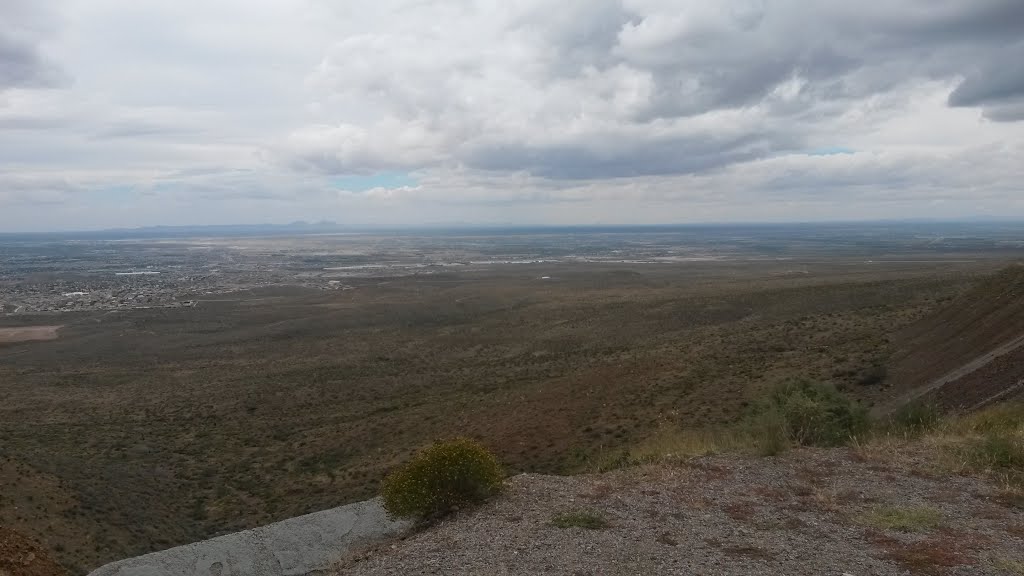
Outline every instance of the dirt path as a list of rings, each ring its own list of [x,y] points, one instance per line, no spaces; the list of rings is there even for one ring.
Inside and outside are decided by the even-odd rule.
[[[984,354],[932,381],[923,387],[917,388],[903,395],[897,399],[880,407],[876,407],[873,412],[877,416],[885,415],[893,412],[901,406],[918,399],[951,383],[955,382],[984,367],[1000,357],[1013,352],[1024,345],[1024,333],[1016,338]]]
[[[991,396],[982,399],[969,408],[969,411],[977,410],[1009,397],[1024,389],[1024,378],[1021,378],[1013,385],[1006,388]]]

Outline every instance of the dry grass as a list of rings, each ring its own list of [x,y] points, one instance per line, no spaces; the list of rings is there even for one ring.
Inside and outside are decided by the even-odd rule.
[[[731,452],[746,452],[752,450],[752,438],[740,429],[725,427],[714,429],[684,429],[662,425],[654,434],[629,449],[630,456],[636,463],[662,463],[686,460],[695,457]]]
[[[730,469],[721,465],[703,460],[693,460],[685,463],[687,467],[700,473],[703,481],[714,481],[726,479],[734,475],[734,472]]]
[[[599,501],[608,499],[615,491],[615,488],[608,482],[597,482],[591,487],[590,491],[583,494],[580,496]]]
[[[990,560],[992,567],[1000,573],[1010,576],[1024,576],[1024,562],[1000,557],[997,557]]]
[[[946,569],[971,563],[971,559],[960,552],[947,541],[943,540],[924,540],[910,543],[893,541],[883,546],[886,550],[886,557],[908,570],[911,574],[938,575],[944,574]]]
[[[913,435],[893,433],[891,429],[884,428],[871,435],[856,440],[850,445],[851,456],[859,461],[892,467],[917,476],[935,477],[947,474],[981,474],[1004,488],[1009,501],[1024,487],[1024,402],[1011,402],[990,407],[970,414],[952,415],[942,419],[932,428]]]
[[[910,541],[895,538],[873,529],[868,529],[865,533],[866,539],[882,550],[884,557],[898,564],[913,574],[933,575],[940,576],[947,573],[948,569],[961,566],[978,564],[978,553],[991,548],[991,540],[968,533],[945,529],[941,529],[922,538]]]
[[[563,529],[570,528],[578,528],[590,530],[600,530],[608,527],[609,523],[602,514],[589,510],[575,510],[561,513],[552,518],[551,522],[553,526]]]
[[[982,410],[972,413],[945,420],[940,430],[960,435],[981,434],[994,432],[1015,433],[1024,432],[1024,402],[1014,402],[994,405]]]
[[[1024,510],[1024,490],[1018,486],[1012,485],[999,490],[994,497],[994,501],[1007,508],[1018,510]]]
[[[857,517],[856,521],[868,527],[885,530],[893,530],[903,532],[926,532],[941,527],[943,517],[939,511],[925,507],[903,507],[879,506]]]

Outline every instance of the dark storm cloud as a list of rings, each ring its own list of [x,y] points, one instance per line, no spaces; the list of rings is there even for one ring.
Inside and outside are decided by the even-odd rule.
[[[20,41],[8,35],[0,29],[0,90],[18,87],[40,87],[53,85],[58,77],[54,68],[44,61],[36,48],[27,42]]]
[[[337,136],[297,139],[287,164],[295,169],[326,173],[357,173],[389,166],[414,169],[456,164],[489,172],[525,172],[542,178],[578,180],[696,173],[799,150],[843,115],[870,99],[873,113],[885,118],[906,105],[905,98],[893,97],[929,82],[952,85],[959,78],[967,78],[949,97],[950,107],[980,107],[991,120],[1011,121],[1021,118],[1017,99],[1024,84],[1024,53],[1011,43],[1024,37],[1024,0],[879,0],[806,2],[794,0],[735,0],[727,2],[684,2],[672,0],[568,0],[555,6],[542,2],[473,12],[486,36],[454,26],[441,35],[367,33],[340,41],[323,66],[324,78],[355,107],[371,102],[378,116],[411,128],[385,129],[364,126],[358,118],[340,124]],[[460,33],[484,48],[475,53],[460,42]],[[382,51],[380,67],[366,54]],[[727,117],[735,112],[750,116],[740,121]]]
[[[48,31],[45,22],[48,17],[42,9],[33,2],[22,0],[0,0],[0,91],[12,88],[27,88],[52,87],[62,82],[64,78],[60,70],[45,58],[40,47],[41,37]]]
[[[1024,3],[1017,0],[976,0],[972,1],[944,0],[929,2],[919,0],[911,3],[916,5],[919,16],[904,23],[897,23],[894,32],[907,31],[919,38],[928,38],[938,42],[961,41],[966,40],[979,41],[987,43],[1019,39],[1024,30]]]
[[[796,76],[806,82],[801,90],[815,101],[864,97],[914,77],[945,78],[966,74],[979,65],[1006,70],[1008,63],[1024,61],[1006,53],[1006,41],[1024,36],[1024,3],[1017,0],[982,0],[978,2],[914,1],[894,4],[863,2],[859,11],[836,9],[837,3],[824,3],[814,7],[804,4],[774,3],[752,29],[736,19],[702,33],[680,35],[679,39],[659,47],[661,51],[674,56],[660,66],[654,66],[663,102],[686,77],[695,80],[698,87],[692,94],[692,112],[756,104],[781,83]],[[676,102],[684,101],[686,96],[675,91]],[[1004,65],[987,62],[1003,59]]]
[[[524,170],[535,176],[556,180],[624,178],[630,177],[687,173],[697,174],[732,164],[755,159],[795,144],[774,139],[769,135],[743,134],[738,136],[690,135],[673,136],[654,139],[635,139],[593,138],[600,146],[587,146],[577,142],[531,146],[515,143],[487,144],[474,148],[464,159],[467,164],[482,170],[511,171]]]
[[[953,106],[975,106],[997,101],[1013,99],[1024,96],[1024,59],[1018,60],[1007,59],[1002,66],[994,66],[982,72],[969,76],[950,94],[949,103]],[[1024,50],[1019,50],[1018,58],[1024,58]]]
[[[1024,105],[1024,41],[1001,51],[968,75],[950,95],[948,101],[950,106],[982,106],[986,116],[997,121],[1013,121],[1022,119],[1020,112]]]
[[[1024,2],[1017,0],[984,0],[973,2],[920,0],[895,4],[887,2],[838,3],[740,2],[718,13],[708,10],[707,17],[676,18],[667,2],[664,10],[647,12],[616,9],[615,2],[602,2],[596,20],[578,19],[573,26],[547,25],[548,43],[545,53],[558,63],[549,69],[569,77],[622,65],[650,76],[653,88],[646,103],[627,116],[634,127],[655,120],[676,120],[717,111],[762,105],[777,120],[817,110],[841,112],[845,102],[884,93],[912,80],[952,79],[966,74],[967,78],[949,97],[950,106],[983,106],[987,117],[996,120],[1020,120],[1022,107],[1015,102],[1024,92],[1024,44],[1006,48],[1007,41],[1024,37]],[[799,145],[805,126],[798,122],[775,122],[778,134],[750,133],[734,139],[722,139],[711,133],[687,139],[651,138],[627,129],[617,136],[607,135],[611,150],[593,151],[588,133],[575,142],[535,146],[513,143],[474,150],[464,158],[473,167],[489,170],[525,170],[545,178],[604,178],[626,176],[693,173],[782,152]],[[772,98],[788,81],[796,83],[788,100]]]

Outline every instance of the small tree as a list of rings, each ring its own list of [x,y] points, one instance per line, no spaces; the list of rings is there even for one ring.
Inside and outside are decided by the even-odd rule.
[[[444,515],[457,506],[481,502],[499,490],[504,476],[502,469],[495,456],[480,444],[465,438],[458,438],[453,440],[439,441],[421,451],[413,460],[389,474],[383,482],[382,493],[385,509],[395,517],[414,517],[422,519]]]

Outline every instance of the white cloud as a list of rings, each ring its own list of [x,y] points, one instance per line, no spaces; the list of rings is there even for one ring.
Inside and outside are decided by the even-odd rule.
[[[1024,126],[1024,89],[1018,69],[1024,6],[1018,0],[863,2],[772,0],[689,1],[649,0],[574,0],[563,2],[472,0],[382,0],[371,3],[277,0],[256,3],[228,0],[203,6],[162,0],[61,0],[52,4],[0,1],[0,230],[327,218],[352,224],[646,222],[906,216],[1024,215],[1019,188]],[[334,177],[382,173],[410,173],[417,185],[354,193],[337,188]],[[807,155],[829,149],[850,149],[853,154]]]

